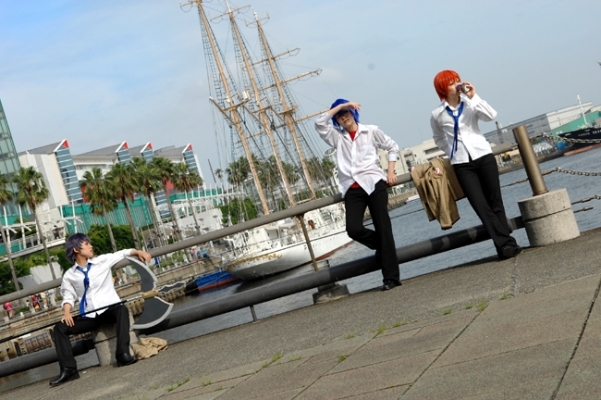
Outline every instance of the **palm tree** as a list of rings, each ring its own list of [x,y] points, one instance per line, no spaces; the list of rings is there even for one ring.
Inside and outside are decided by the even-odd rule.
[[[100,168],[95,167],[90,171],[86,171],[83,176],[83,180],[80,183],[85,199],[89,202],[93,212],[101,215],[104,217],[108,231],[113,252],[117,252],[117,248],[110,222],[108,216],[108,212],[116,208],[116,202],[113,196],[114,191],[111,186],[111,182],[105,179]]]
[[[0,229],[3,242],[5,245],[6,252],[13,281],[15,287],[15,291],[19,291],[19,286],[15,269],[13,264],[10,244],[8,240],[3,226],[0,219]],[[7,185],[9,184],[9,180],[7,176],[2,174],[0,177],[0,205],[5,206],[8,202],[13,200],[13,193],[7,189]]]
[[[193,218],[194,218],[196,231],[200,236],[200,228],[195,211],[190,199],[189,193],[192,189],[201,185],[204,183],[202,179],[195,171],[191,171],[186,163],[182,162],[174,165],[174,177],[173,181],[174,187],[178,190],[185,192],[190,207],[191,207]]]
[[[155,199],[154,194],[161,188],[160,174],[157,167],[155,165],[148,163],[142,157],[135,157],[131,160],[134,167],[134,174],[137,191],[143,195],[146,199],[154,228],[157,233],[159,229],[159,222],[157,219],[157,215],[155,205]],[[159,244],[163,245],[160,235],[156,235],[159,237]]]
[[[248,159],[241,156],[239,159],[230,163],[228,169],[227,167],[225,171],[228,176],[228,182],[233,185],[239,186],[247,179],[250,173],[250,167]]]
[[[17,201],[21,206],[28,205],[34,217],[39,237],[43,245],[53,280],[55,280],[56,276],[52,264],[44,235],[36,212],[37,206],[44,202],[49,197],[49,191],[46,186],[43,179],[43,175],[32,167],[20,168],[13,176],[13,181],[17,187],[17,193],[16,195]]]
[[[167,159],[163,157],[155,157],[151,162],[151,164],[157,167],[160,175],[160,180],[167,199],[167,203],[174,226],[178,240],[182,240],[183,236],[179,226],[178,218],[174,212],[170,199],[168,186],[171,181],[173,174],[173,163]]]
[[[136,248],[141,248],[140,242],[129,203],[129,201],[133,201],[134,194],[136,189],[133,175],[133,166],[129,164],[118,163],[113,165],[113,166],[106,176],[106,180],[110,182],[113,189],[115,197],[124,204],[126,211],[130,227],[132,231],[134,242]]]
[[[224,171],[220,168],[219,168],[215,170],[215,174],[221,182],[223,188],[223,181]]]

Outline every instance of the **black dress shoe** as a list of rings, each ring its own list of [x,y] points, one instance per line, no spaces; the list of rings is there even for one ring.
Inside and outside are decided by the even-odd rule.
[[[68,381],[77,379],[80,377],[76,368],[64,368],[66,369],[62,369],[59,375],[51,380],[50,381],[50,386],[52,387],[60,385]]]
[[[118,366],[125,366],[133,364],[137,362],[137,358],[132,356],[128,353],[124,353],[116,356],[118,364]]]
[[[387,291],[393,289],[398,286],[400,286],[403,284],[399,281],[398,281],[387,279],[388,280],[384,280],[384,283],[382,287],[382,291]]]
[[[520,246],[516,245],[514,246],[506,246],[501,249],[501,255],[503,259],[508,259],[516,256],[522,252],[522,248]]]

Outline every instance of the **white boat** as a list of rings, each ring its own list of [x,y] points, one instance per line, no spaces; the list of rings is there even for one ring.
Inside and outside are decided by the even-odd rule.
[[[247,8],[232,10],[226,2],[227,10],[220,16],[207,17],[203,0],[193,0],[199,14],[206,63],[209,77],[210,101],[221,118],[215,125],[216,129],[224,129],[218,133],[218,143],[231,146],[223,149],[228,158],[224,160],[228,182],[245,195],[245,199],[257,205],[258,213],[266,214],[337,192],[331,153],[320,159],[325,152],[316,150],[316,145],[321,142],[307,122],[309,116],[298,117],[300,109],[288,84],[305,76],[318,75],[322,70],[311,71],[292,78],[284,78],[277,62],[278,58],[291,52],[274,55],[265,37],[260,19],[254,13],[254,21],[245,24],[253,27],[253,34],[258,34],[261,59],[252,56],[235,17]],[[311,256],[299,222],[295,219],[260,227],[226,238],[228,250],[222,254],[223,265],[229,273],[242,279],[253,279],[286,271],[310,262]],[[351,242],[345,230],[345,213],[343,205],[338,204],[304,214],[312,250],[317,260],[323,258]],[[210,22],[217,19],[228,20],[233,44],[220,47]],[[234,55],[229,56],[222,53],[223,48],[233,49]],[[229,60],[237,60],[232,66],[228,65]],[[230,72],[236,66],[237,74]]]
[[[222,254],[222,261],[227,270],[233,275],[245,280],[250,280],[283,272],[311,262],[310,252],[304,239],[295,222],[290,220],[283,220],[265,227],[260,227],[237,236],[231,240],[233,250]],[[339,219],[345,216],[339,209],[326,208],[308,213],[304,216],[308,224],[308,232],[313,252],[316,260],[323,259],[352,241],[346,234],[344,220]],[[324,215],[337,215],[338,221],[329,221]]]

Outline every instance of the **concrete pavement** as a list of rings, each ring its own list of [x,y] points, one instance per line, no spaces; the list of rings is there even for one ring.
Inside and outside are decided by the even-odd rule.
[[[374,290],[352,295],[340,300],[308,307],[172,345],[165,352],[129,367],[93,367],[81,372],[81,379],[50,389],[47,380],[1,393],[2,399],[204,399],[511,399],[601,399],[601,306],[596,301],[601,283],[601,228],[584,233],[577,239],[541,248],[527,249],[516,258],[504,261],[488,259],[405,281],[402,286],[386,293]]]

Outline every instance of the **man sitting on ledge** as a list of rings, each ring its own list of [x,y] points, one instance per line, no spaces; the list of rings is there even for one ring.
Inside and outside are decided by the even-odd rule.
[[[141,250],[131,249],[122,250],[115,253],[94,257],[92,244],[88,236],[78,232],[66,240],[66,256],[74,265],[64,273],[61,286],[63,317],[55,326],[53,335],[61,373],[50,381],[50,386],[56,386],[79,377],[69,335],[80,334],[92,331],[107,323],[116,323],[117,343],[116,357],[119,366],[129,365],[138,361],[130,353],[129,326],[129,314],[115,290],[111,272],[113,266],[127,256],[137,256],[142,262],[148,262],[151,258],[150,254]],[[74,318],[70,313],[76,300],[79,300],[79,315]]]

